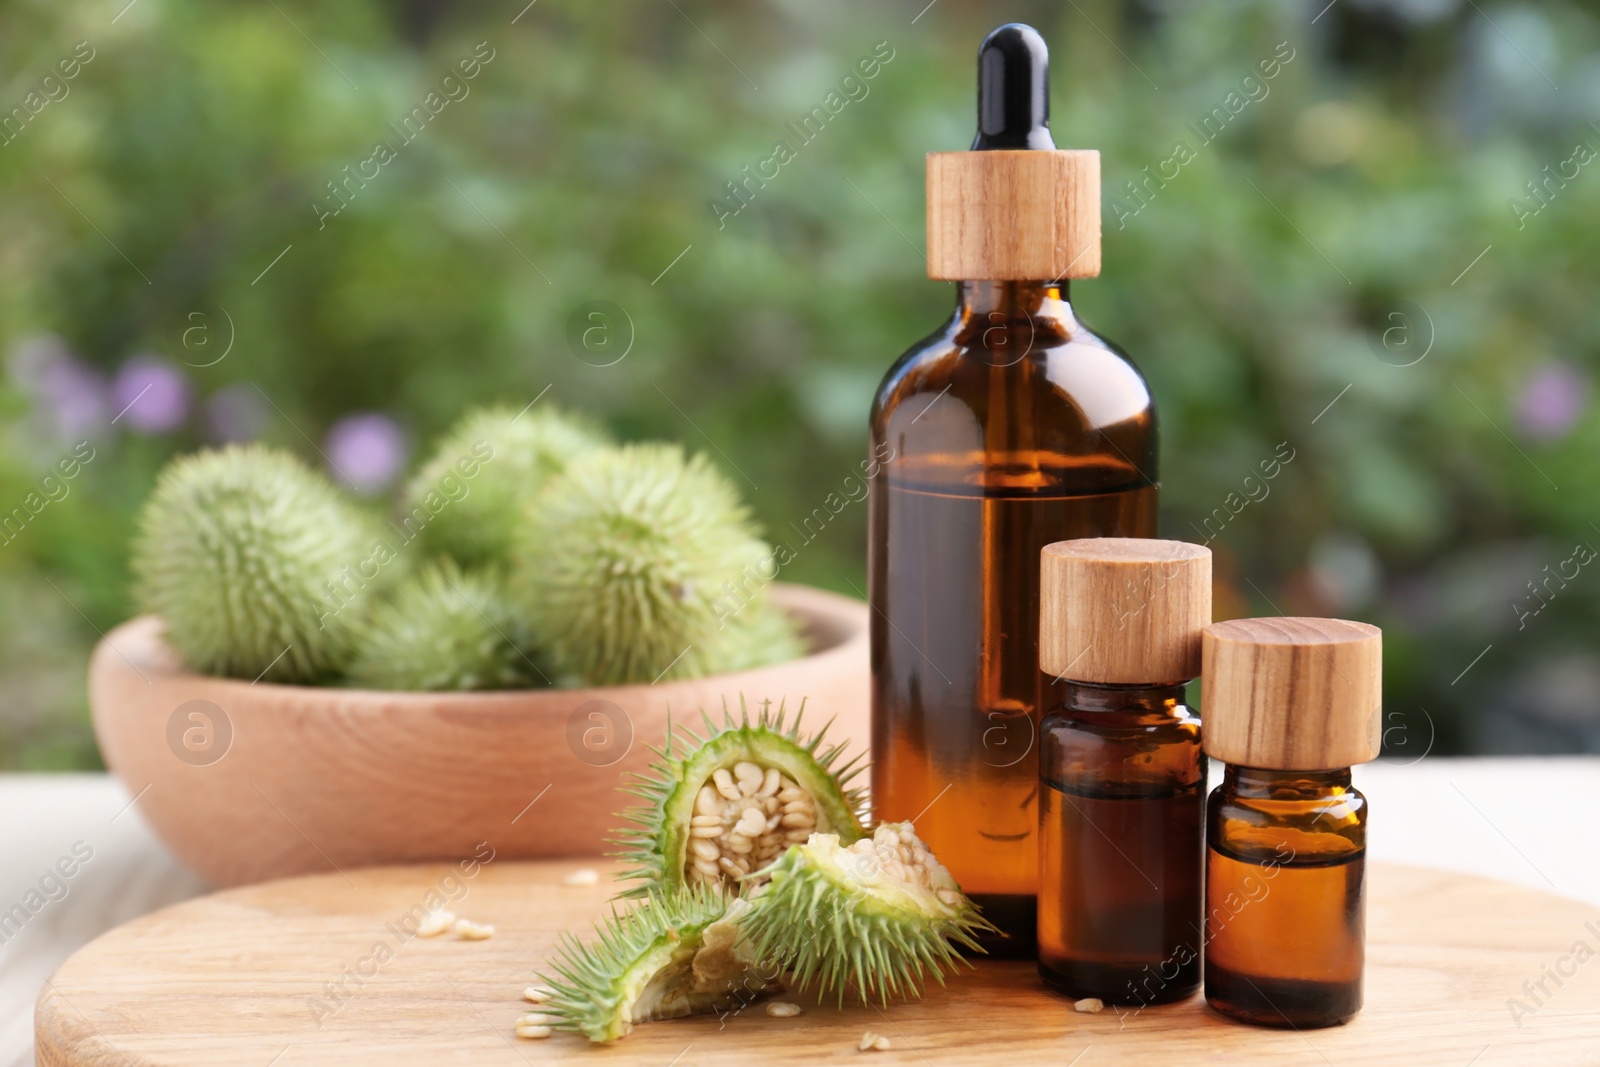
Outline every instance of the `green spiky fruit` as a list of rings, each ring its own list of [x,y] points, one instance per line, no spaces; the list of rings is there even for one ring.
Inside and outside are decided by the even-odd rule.
[[[832,833],[817,833],[805,844],[792,847],[764,873],[769,880],[739,925],[753,956],[790,970],[801,985],[814,984],[823,995],[837,995],[841,1004],[847,991],[883,1003],[896,996],[918,996],[928,975],[943,984],[944,970],[962,962],[956,946],[982,952],[973,935],[995,928],[979,914],[947,870],[915,835],[909,822],[877,825],[872,836],[847,845]]]
[[[326,479],[283,452],[256,446],[232,446],[176,459],[164,470],[141,515],[132,560],[138,607],[165,620],[168,639],[193,670],[236,677],[298,682],[315,681],[341,669],[347,662],[371,582],[362,571],[380,572],[368,526]]]
[[[718,673],[749,670],[797,659],[807,654],[808,647],[793,617],[767,597],[745,606],[738,614],[727,619],[718,653],[719,661],[714,669]]]
[[[588,945],[565,933],[558,944],[558,953],[540,976],[551,995],[537,1010],[551,1028],[582,1033],[598,1044],[626,1036],[637,1022],[678,1017],[742,1006],[770,987],[775,971],[757,965],[739,936],[737,923],[751,904],[703,889],[649,898],[643,905],[615,914],[596,928],[597,939]]]
[[[505,407],[479,409],[465,414],[438,443],[433,455],[406,487],[404,523],[420,531],[420,545],[431,554],[448,554],[465,566],[509,563],[528,503],[575,458],[609,443],[603,431],[585,420],[563,413],[548,402],[520,411]]]
[[[559,669],[596,686],[702,676],[718,669],[723,586],[743,582],[768,554],[732,484],[702,456],[687,458],[677,445],[645,444],[605,449],[577,459],[549,485],[532,508],[518,563],[538,633]]]
[[[866,835],[861,819],[864,791],[848,786],[861,769],[860,756],[841,763],[843,745],[824,746],[826,727],[810,738],[801,732],[802,709],[788,725],[782,706],[774,713],[767,704],[753,720],[742,702],[738,719],[725,707],[720,728],[704,711],[705,736],[671,726],[649,774],[633,775],[637,781],[626,789],[647,802],[622,814],[631,825],[615,842],[634,867],[620,877],[642,882],[622,895],[635,897],[653,893],[669,897],[688,887],[707,885],[739,892],[745,878],[782,855],[785,849],[820,830],[852,844]]]
[[[426,691],[507,689],[549,684],[534,658],[524,618],[504,592],[504,581],[492,570],[464,571],[448,557],[427,564],[400,584],[389,598],[375,605],[358,640],[349,675],[354,684],[375,689]]]

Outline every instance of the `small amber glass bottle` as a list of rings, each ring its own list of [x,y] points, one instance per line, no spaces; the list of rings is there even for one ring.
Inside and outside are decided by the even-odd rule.
[[[1185,704],[1185,684],[1199,672],[1201,632],[1211,613],[1211,553],[1203,547],[1172,540],[1095,538],[1046,545],[1041,558],[1040,667],[1064,683],[1063,698],[1042,722],[1040,754],[1040,884],[1038,910],[1039,971],[1047,986],[1066,995],[1140,1006],[1186,998],[1199,989],[1202,852],[1206,760],[1200,745],[1200,720]]]
[[[1348,1022],[1361,1008],[1364,953],[1364,868],[1367,808],[1365,797],[1352,787],[1350,767],[1379,755],[1381,731],[1381,631],[1367,624],[1330,619],[1268,618],[1217,623],[1206,630],[1203,643],[1202,704],[1206,718],[1205,751],[1228,765],[1224,781],[1208,801],[1204,989],[1210,1005],[1224,1016],[1259,1025],[1305,1029]]]

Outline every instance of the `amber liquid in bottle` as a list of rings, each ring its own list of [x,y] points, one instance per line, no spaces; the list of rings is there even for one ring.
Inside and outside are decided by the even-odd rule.
[[[1040,746],[1042,865],[1038,939],[1040,975],[1050,988],[1075,998],[1094,997],[1112,1003],[1142,1006],[1187,998],[1200,984],[1205,757],[1200,748],[1200,721],[1183,703],[1185,686],[1135,687],[1067,682],[1065,700],[1043,720]]]
[[[917,831],[1007,938],[986,946],[995,954],[1027,958],[1034,954],[1038,872],[1037,739],[1041,710],[1054,703],[1053,681],[1038,670],[1040,551],[1053,540],[1156,534],[1156,423],[1147,383],[1124,355],[1076,321],[1064,284],[977,281],[960,283],[958,308],[947,325],[906,353],[889,371],[873,405],[870,443],[879,466],[870,486],[869,584],[873,687],[873,803],[879,820],[914,820]]]
[[[1259,1025],[1304,1029],[1342,1024],[1361,1009],[1364,953],[1364,861],[1367,812],[1365,798],[1351,786],[1350,771],[1271,771],[1229,766],[1223,784],[1209,798],[1206,913],[1205,994],[1212,1007],[1225,1015]]]

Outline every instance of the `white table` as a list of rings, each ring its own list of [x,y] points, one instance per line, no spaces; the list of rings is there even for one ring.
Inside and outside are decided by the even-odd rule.
[[[0,945],[0,1066],[32,1064],[32,1004],[52,970],[75,949],[106,930],[139,915],[204,891],[204,886],[178,864],[152,834],[126,790],[105,775],[0,776],[0,919],[66,857],[93,851],[58,888],[46,886],[54,896],[16,934]],[[1590,815],[1600,810],[1600,757],[1513,759],[1449,759],[1429,757],[1409,766],[1380,762],[1357,769],[1357,784],[1371,800],[1370,853],[1375,859],[1455,870],[1509,881],[1589,902],[1600,911],[1600,833]]]

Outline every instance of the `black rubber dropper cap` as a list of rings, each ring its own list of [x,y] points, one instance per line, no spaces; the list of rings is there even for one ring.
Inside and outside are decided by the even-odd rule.
[[[982,42],[978,56],[978,134],[970,148],[975,151],[1005,149],[1056,149],[1049,128],[1048,49],[1041,35],[1029,25],[1008,22],[991,32]]]

